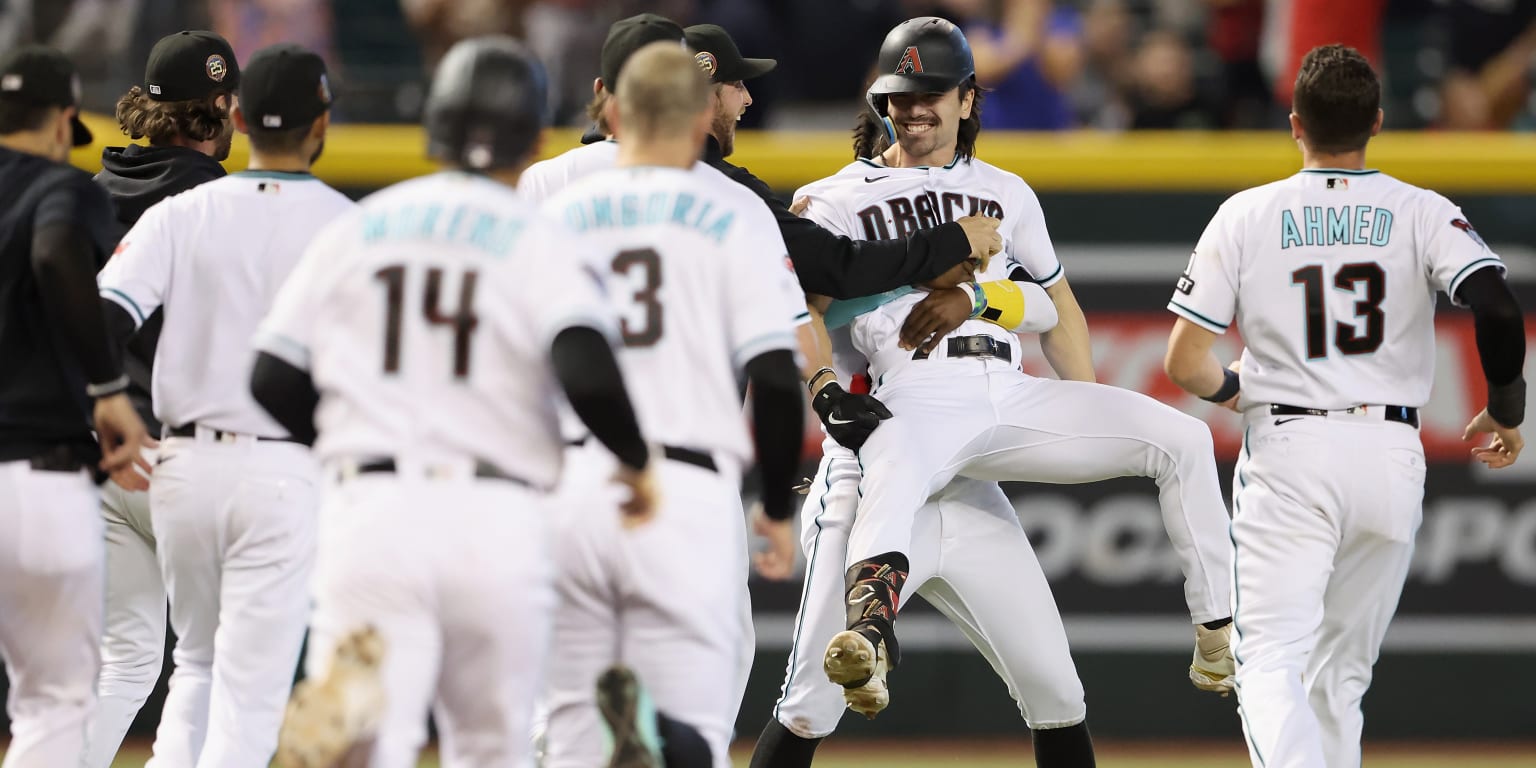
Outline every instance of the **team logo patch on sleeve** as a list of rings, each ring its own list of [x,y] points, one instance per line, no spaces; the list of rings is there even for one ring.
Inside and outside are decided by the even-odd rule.
[[[917,46],[909,46],[906,49],[895,70],[895,74],[922,74],[924,70]]]
[[[1486,243],[1467,220],[1458,218],[1450,222],[1452,226],[1463,231],[1476,242],[1480,245],[1486,248]]]

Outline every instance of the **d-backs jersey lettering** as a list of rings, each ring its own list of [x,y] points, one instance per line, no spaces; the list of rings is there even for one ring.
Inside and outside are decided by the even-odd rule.
[[[1309,169],[1283,180],[1241,192],[1226,201],[1206,228],[1168,306],[1176,314],[1212,332],[1223,333],[1235,320],[1247,348],[1242,359],[1243,404],[1275,403],[1332,410],[1364,404],[1422,406],[1428,401],[1433,381],[1435,292],[1443,290],[1454,297],[1462,279],[1484,267],[1503,268],[1501,260],[1487,247],[1457,206],[1442,196],[1375,171]]]
[[[586,326],[612,333],[612,318],[595,277],[581,268],[570,233],[543,218],[509,188],[471,173],[443,172],[398,185],[365,199],[359,209],[322,233],[285,288],[258,335],[258,347],[310,372],[321,396],[315,422],[320,434],[315,450],[322,460],[401,455],[483,460],[537,487],[552,487],[558,476],[562,451],[555,418],[557,387],[549,363],[551,341],[565,327]]]
[[[604,276],[608,296],[618,314],[623,347],[619,359],[644,433],[655,442],[723,452],[744,464],[751,455],[739,387],[744,364],[770,349],[796,349],[795,328],[808,314],[775,219],[757,196],[710,167],[698,162],[691,170],[651,167],[622,168],[596,173],[573,184],[547,202],[544,211],[577,233],[592,270]]]
[[[861,158],[832,176],[802,187],[794,196],[811,199],[805,215],[831,231],[859,240],[905,237],[908,233],[977,213],[1002,219],[1003,249],[976,278],[980,282],[1009,279],[1019,266],[1042,288],[1053,284],[1063,277],[1037,196],[1020,177],[974,158],[942,167],[890,168]],[[910,289],[900,289],[882,295],[833,304],[826,313],[829,330],[849,323],[852,345],[873,364],[876,374],[897,358],[910,359],[911,352],[899,349],[899,332],[904,319],[924,294]],[[1016,345],[1018,336],[991,323],[969,319],[949,336],[989,335]],[[847,343],[832,335],[840,375],[862,372],[864,366],[847,358]],[[941,343],[931,356],[942,357],[944,347]]]

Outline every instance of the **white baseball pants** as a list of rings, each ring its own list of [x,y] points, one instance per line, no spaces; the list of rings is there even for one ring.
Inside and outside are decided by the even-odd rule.
[[[915,518],[909,562],[911,570],[901,598],[903,605],[914,594],[920,595],[958,626],[1006,684],[1031,729],[1067,727],[1085,720],[1084,690],[1076,673],[1056,603],[1010,500],[995,483],[957,478],[921,507]],[[845,628],[844,569],[847,537],[858,506],[859,466],[853,454],[829,440],[824,443],[824,457],[801,512],[803,546],[807,557],[807,570],[784,687],[773,716],[790,731],[804,738],[822,738],[832,733],[846,708],[841,687],[828,681],[822,668],[823,652],[834,635]]]
[[[653,520],[635,529],[623,529],[617,507],[620,492],[608,482],[617,461],[592,440],[567,464],[557,541],[559,606],[546,702],[549,708],[544,768],[592,768],[607,764],[603,727],[595,701],[595,682],[607,667],[620,662],[633,669],[660,712],[697,730],[710,746],[717,768],[731,767],[728,751],[745,686],[744,660],[749,665],[754,636],[743,618],[749,611],[747,542],[737,469],[721,465],[718,472],[657,456],[661,506]]]
[[[1121,476],[1153,477],[1157,483],[1164,524],[1184,574],[1186,602],[1194,624],[1230,616],[1228,516],[1219,486],[1209,428],[1199,420],[1142,394],[1106,385],[1029,377],[1001,359],[961,359],[916,360],[885,373],[874,394],[895,414],[876,429],[860,451],[863,474],[859,511],[849,536],[847,566],[893,550],[910,554],[913,522],[924,501],[958,476],[989,481],[1028,481],[1058,484],[1088,483]]]
[[[158,680],[162,667],[166,637],[166,594],[157,558],[147,491],[128,491],[110,480],[101,486],[101,513],[105,523],[106,559],[106,606],[101,653],[102,665],[97,685],[98,700],[87,731],[87,745],[81,768],[110,768],[125,735]],[[146,448],[145,453],[152,465],[158,453]]]
[[[374,768],[415,767],[418,753],[427,740],[427,716],[435,714],[444,768],[524,768],[532,765],[533,750],[528,737],[534,703],[544,677],[555,601],[548,518],[551,510],[547,496],[507,480],[474,478],[472,463],[464,461],[458,472],[444,474],[442,462],[433,462],[430,479],[424,466],[398,465],[394,474],[365,474],[326,485],[314,586],[316,601],[306,671],[311,678],[323,675],[336,643],[350,631],[372,623],[386,645],[382,673],[387,705],[368,764]]]
[[[102,621],[103,560],[102,527],[96,488],[85,472],[36,471],[26,461],[0,463],[0,562],[0,649],[9,683],[6,705],[12,739],[2,764],[4,768],[54,768],[77,765],[81,758],[86,725],[94,701]]]
[[[1240,710],[1253,764],[1264,768],[1352,768],[1360,765],[1361,701],[1407,575],[1415,533],[1421,520],[1425,462],[1419,435],[1412,426],[1382,420],[1381,408],[1357,415],[1335,412],[1327,416],[1275,417],[1263,406],[1247,410],[1244,446],[1236,471],[1232,540],[1234,544],[1233,639]]]
[[[149,764],[150,768],[234,768],[267,766],[274,754],[279,727],[296,670],[309,610],[309,582],[314,557],[318,475],[308,449],[301,444],[232,436],[222,440],[200,427],[198,437],[163,440],[150,491],[152,522],[157,538],[159,563],[169,599],[171,625],[178,638],[173,653],[175,667]]]

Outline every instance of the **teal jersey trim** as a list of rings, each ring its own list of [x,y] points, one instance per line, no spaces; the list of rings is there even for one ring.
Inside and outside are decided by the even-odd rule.
[[[1358,176],[1371,175],[1380,173],[1379,169],[1344,169],[1322,168],[1304,168],[1299,172],[1317,174],[1336,175],[1340,174]]]
[[[829,329],[839,328],[846,325],[859,316],[874,310],[914,291],[912,287],[904,286],[881,294],[855,299],[833,301],[826,311],[824,317],[825,326]]]

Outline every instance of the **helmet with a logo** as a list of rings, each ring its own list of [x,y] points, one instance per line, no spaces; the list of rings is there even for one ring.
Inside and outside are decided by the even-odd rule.
[[[918,17],[899,24],[888,33],[879,52],[877,67],[879,74],[867,92],[867,100],[876,113],[882,117],[886,116],[887,95],[894,93],[942,93],[958,86],[975,76],[975,68],[971,49],[962,31],[949,21],[935,17]]]

